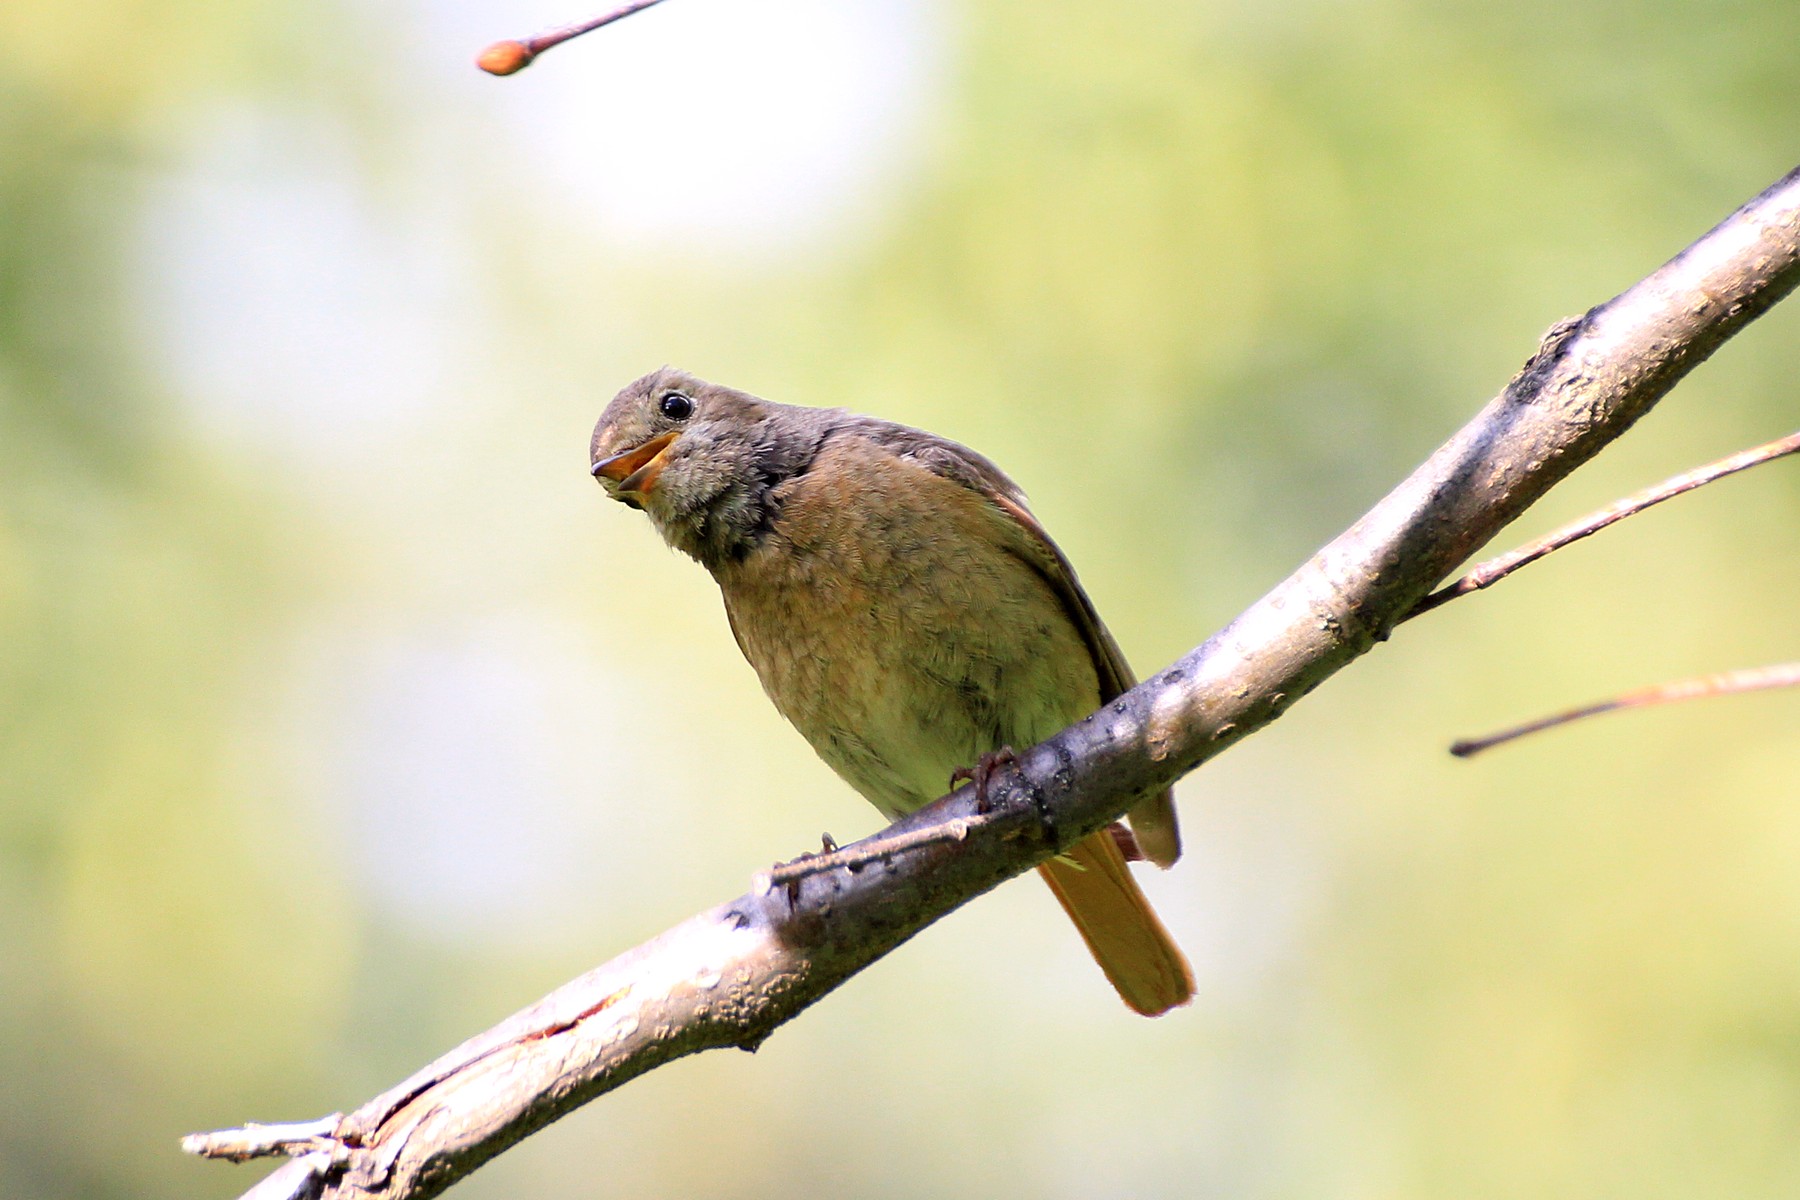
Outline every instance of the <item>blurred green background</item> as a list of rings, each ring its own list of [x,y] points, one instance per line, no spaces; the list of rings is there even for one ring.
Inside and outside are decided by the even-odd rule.
[[[555,0],[6,2],[0,25],[0,1194],[13,1200],[235,1196],[261,1173],[181,1158],[182,1132],[346,1109],[553,986],[745,886],[754,869],[877,820],[774,715],[733,646],[711,583],[587,478],[588,429],[617,386],[666,361],[777,399],[872,411],[977,445],[1024,484],[1138,667],[1154,670],[1202,639],[1358,514],[1500,387],[1551,322],[1622,290],[1795,163],[1800,9],[1791,3],[1020,3],[1003,0],[677,0],[496,81],[469,65],[481,44],[587,15]],[[1800,1189],[1800,696],[1777,693],[1602,720],[1465,763],[1443,753],[1450,738],[1662,678],[1794,657],[1800,474],[1783,464],[1682,500],[1422,621],[1182,788],[1188,860],[1148,884],[1198,971],[1198,1001],[1157,1023],[1128,1016],[1035,882],[1012,884],[921,937],[750,1056],[714,1054],[657,1072],[536,1137],[462,1184],[457,1196],[1791,1197]],[[1790,302],[1728,346],[1627,439],[1535,511],[1521,538],[1654,480],[1794,428],[1800,306]]]

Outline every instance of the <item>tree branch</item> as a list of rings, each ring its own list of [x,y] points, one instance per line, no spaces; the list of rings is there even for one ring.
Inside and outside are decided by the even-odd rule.
[[[729,901],[570,983],[336,1122],[323,1150],[312,1126],[291,1142],[214,1133],[190,1149],[229,1156],[264,1151],[304,1154],[265,1181],[263,1196],[430,1197],[515,1142],[586,1102],[671,1059],[718,1046],[753,1049],[780,1025],[933,921],[1123,814],[1133,804],[1279,716],[1293,702],[1381,640],[1441,580],[1565,476],[1623,433],[1695,365],[1800,282],[1800,170],[1785,177],[1638,285],[1580,318],[1559,323],[1505,390],[1376,507],[1205,644],[1106,707],[1024,754],[992,779],[993,811],[977,815],[967,786],[877,836],[899,840],[872,860],[798,876]],[[914,832],[960,819],[970,835],[909,840]]]
[[[1455,741],[1448,749],[1452,755],[1466,758],[1531,734],[1610,712],[1755,691],[1800,686],[1800,663],[1790,662],[1754,668],[1734,670],[1659,684],[1564,711],[1481,737]]]
[[[1407,615],[1407,619],[1415,618],[1453,599],[1487,587],[1551,553],[1658,504],[1718,480],[1780,458],[1800,452],[1800,431],[1667,479],[1564,526],[1524,546],[1478,564],[1453,583],[1427,595]]]
[[[488,73],[499,76],[511,75],[525,68],[539,55],[551,48],[654,6],[662,0],[633,0],[623,6],[591,19],[546,32],[524,40],[508,39],[492,43],[481,51],[476,58],[476,65]]]

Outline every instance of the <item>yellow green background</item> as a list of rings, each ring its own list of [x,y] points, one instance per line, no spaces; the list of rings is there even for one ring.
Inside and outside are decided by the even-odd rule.
[[[1551,323],[1627,287],[1796,162],[1800,9],[1789,3],[1377,3],[676,0],[496,81],[469,65],[483,42],[587,15],[552,2],[10,0],[0,7],[0,1195],[19,1200],[236,1196],[260,1173],[180,1157],[182,1132],[343,1110],[562,981],[746,886],[755,869],[877,822],[779,720],[735,651],[710,582],[587,478],[587,431],[616,387],[665,361],[779,400],[864,409],[976,445],[1021,481],[1139,669],[1158,668],[1211,632],[1351,520],[1498,389]],[[1778,693],[1605,719],[1464,763],[1443,753],[1451,738],[1661,679],[1796,656],[1800,474],[1785,463],[1682,500],[1421,621],[1180,789],[1188,859],[1148,883],[1199,976],[1193,1007],[1153,1023],[1126,1014],[1036,883],[1012,884],[928,932],[750,1055],[714,1054],[654,1073],[513,1150],[455,1193],[475,1197],[1790,1197],[1800,1190],[1800,696]],[[1627,438],[1534,511],[1520,538],[1656,479],[1795,427],[1800,318],[1791,304],[1747,330]]]

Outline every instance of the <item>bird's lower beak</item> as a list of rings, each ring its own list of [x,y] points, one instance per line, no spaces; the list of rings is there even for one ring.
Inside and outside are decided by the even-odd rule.
[[[637,446],[595,463],[592,468],[594,478],[610,480],[618,484],[617,490],[622,496],[645,495],[651,491],[667,462],[667,450],[679,436],[679,431],[671,431],[652,438]]]

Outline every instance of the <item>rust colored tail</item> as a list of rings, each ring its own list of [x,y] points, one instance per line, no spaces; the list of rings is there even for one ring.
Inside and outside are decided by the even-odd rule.
[[[1156,1016],[1191,1000],[1196,990],[1190,967],[1133,878],[1113,834],[1104,829],[1071,847],[1065,854],[1040,866],[1039,870],[1078,929],[1093,956],[1126,1004],[1141,1015]]]

